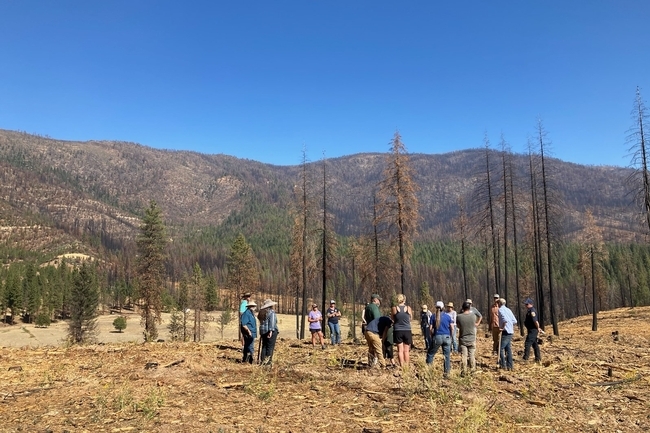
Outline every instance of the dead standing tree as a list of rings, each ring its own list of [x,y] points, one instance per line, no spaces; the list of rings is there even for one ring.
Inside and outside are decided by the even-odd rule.
[[[390,151],[378,193],[379,202],[377,219],[387,232],[391,245],[396,243],[399,267],[400,285],[400,292],[406,295],[406,272],[412,252],[412,242],[415,235],[419,218],[419,204],[416,194],[418,188],[413,179],[410,163],[406,149],[399,132],[395,132],[394,136],[390,143]]]
[[[559,220],[559,212],[561,208],[561,204],[557,188],[553,185],[551,171],[546,155],[548,152],[549,143],[546,138],[547,133],[544,128],[541,120],[538,120],[537,127],[537,138],[540,152],[541,174],[542,189],[541,193],[544,236],[546,244],[546,262],[548,274],[549,309],[554,335],[559,335],[558,323],[556,315],[556,309],[554,295],[553,248],[558,236],[558,231],[557,224]]]
[[[598,325],[598,320],[597,315],[600,303],[602,308],[602,299],[605,286],[605,264],[609,259],[609,255],[604,243],[601,229],[597,226],[591,210],[587,210],[585,217],[585,224],[581,242],[582,244],[580,262],[580,269],[582,270],[585,281],[590,281],[592,292],[592,331],[597,331]]]
[[[319,263],[321,271],[322,285],[322,305],[321,310],[326,320],[327,302],[327,294],[328,279],[329,275],[333,274],[336,258],[335,254],[337,250],[338,244],[333,227],[333,215],[328,213],[327,176],[326,172],[327,164],[327,160],[323,158],[322,169],[322,216],[320,232],[320,240],[321,246],[320,250]],[[325,331],[325,319],[323,322],[323,331]]]
[[[640,89],[637,87],[632,115],[634,123],[628,132],[626,141],[629,146],[629,151],[631,155],[631,161],[630,165],[633,170],[627,180],[628,187],[639,209],[639,213],[643,218],[647,230],[646,234],[650,233],[650,152],[648,140],[646,136],[647,133],[648,115],[644,102],[641,96]]]
[[[300,183],[294,187],[295,201],[295,206],[293,210],[293,216],[294,224],[292,234],[290,257],[291,263],[291,280],[296,289],[296,330],[300,339],[305,339],[305,331],[307,310],[308,284],[314,279],[316,267],[315,260],[315,247],[312,217],[314,213],[312,201],[309,194],[311,184],[308,174],[306,152],[303,148]],[[301,305],[298,304],[301,297]]]

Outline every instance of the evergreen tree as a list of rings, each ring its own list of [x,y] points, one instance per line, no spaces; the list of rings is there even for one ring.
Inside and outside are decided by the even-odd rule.
[[[213,274],[209,274],[204,280],[205,288],[205,307],[206,311],[211,312],[217,310],[219,306],[219,301],[220,301],[217,289],[217,282],[215,277]]]
[[[164,266],[166,255],[165,249],[167,244],[164,224],[162,220],[162,212],[156,202],[152,200],[143,217],[139,235],[136,241],[138,251],[137,264],[137,272],[139,296],[141,301],[141,313],[144,330],[145,341],[154,341],[158,338],[157,323],[161,322],[162,295],[165,278],[165,270]]]
[[[73,273],[73,281],[71,289],[70,318],[68,333],[71,342],[78,344],[91,341],[95,337],[96,325],[97,309],[99,302],[99,294],[95,267],[84,262],[80,268]]]
[[[243,234],[239,233],[232,245],[227,261],[227,267],[228,271],[227,280],[227,286],[234,294],[241,294],[248,291],[252,292],[259,287],[260,279],[259,272],[257,266],[257,261],[251,248]]]

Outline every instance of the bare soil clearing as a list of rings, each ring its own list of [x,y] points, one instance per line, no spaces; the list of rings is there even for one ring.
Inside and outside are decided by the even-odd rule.
[[[599,331],[591,332],[591,317],[582,317],[560,324],[561,337],[545,337],[542,349],[543,365],[520,362],[523,339],[514,340],[515,372],[498,371],[491,349],[491,341],[481,334],[478,348],[480,372],[471,377],[459,377],[459,357],[454,356],[450,379],[442,379],[442,355],[437,355],[432,368],[425,366],[423,351],[414,350],[410,369],[381,370],[364,368],[367,347],[349,342],[341,346],[312,349],[311,345],[295,339],[292,331],[281,331],[273,367],[269,368],[240,364],[240,345],[233,337],[207,343],[111,343],[77,347],[52,346],[0,348],[0,432],[124,432],[128,431],[183,432],[246,432],[361,431],[556,432],[635,432],[650,429],[650,307],[609,311],[599,315]],[[127,326],[140,331],[136,317]],[[5,333],[0,333],[0,346],[5,346]],[[613,339],[612,331],[618,331],[618,340]]]

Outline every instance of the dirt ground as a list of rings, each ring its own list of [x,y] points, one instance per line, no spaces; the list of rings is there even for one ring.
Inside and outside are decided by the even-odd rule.
[[[366,368],[366,346],[346,340],[342,346],[312,349],[311,345],[293,338],[293,326],[281,331],[272,368],[242,364],[239,342],[232,338],[201,343],[151,343],[115,342],[75,347],[41,345],[46,337],[21,331],[30,343],[9,346],[4,337],[17,331],[0,329],[0,432],[299,432],[307,431],[370,432],[416,431],[425,432],[636,432],[650,429],[650,349],[650,307],[609,311],[599,314],[599,331],[591,332],[591,317],[582,317],[560,324],[560,337],[545,336],[542,348],[543,364],[521,362],[522,338],[514,340],[515,368],[512,372],[499,370],[491,353],[491,341],[481,333],[478,344],[479,372],[470,377],[460,377],[460,357],[453,355],[451,378],[442,378],[442,356],[438,353],[432,366],[425,366],[423,350],[414,350],[409,368],[383,370]],[[132,327],[131,339],[139,340],[138,318],[130,318],[127,328]]]

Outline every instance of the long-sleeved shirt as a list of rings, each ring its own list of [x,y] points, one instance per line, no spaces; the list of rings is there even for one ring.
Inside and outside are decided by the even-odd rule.
[[[248,308],[244,313],[241,318],[241,326],[244,327],[244,326],[250,331],[252,338],[257,338],[257,322],[253,312],[250,308]]]
[[[499,316],[499,328],[508,334],[514,334],[514,326],[517,322],[517,321],[512,311],[504,305],[500,307],[498,312]]]
[[[498,303],[495,303],[491,308],[490,327],[493,328],[499,328],[499,317],[498,313],[499,307]]]

